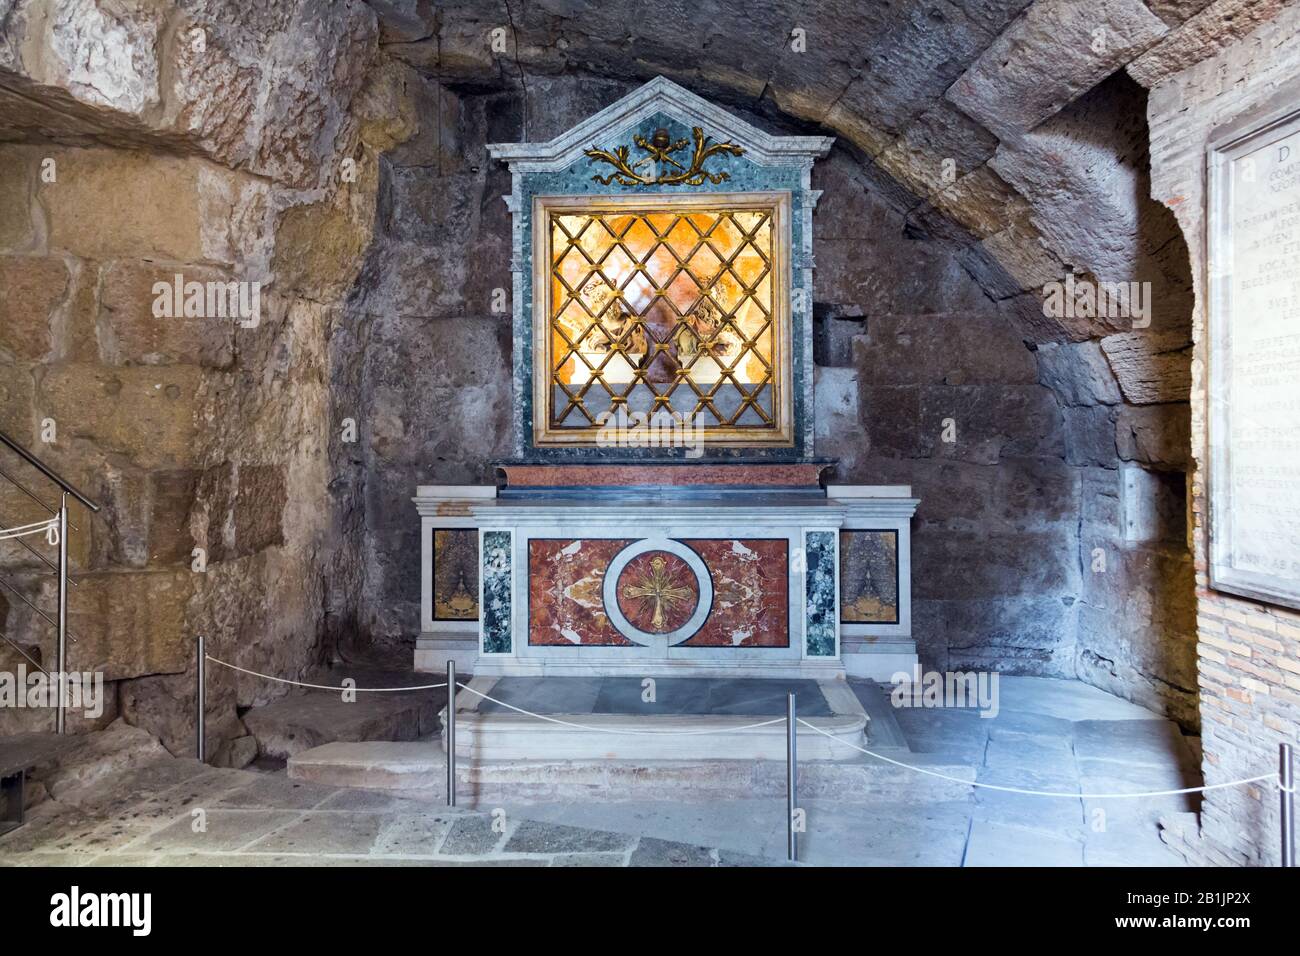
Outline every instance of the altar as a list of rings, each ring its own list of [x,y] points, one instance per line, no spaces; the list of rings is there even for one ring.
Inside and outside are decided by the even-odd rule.
[[[477,678],[617,676],[842,680],[846,675],[888,679],[916,665],[910,613],[910,520],[919,503],[905,486],[823,485],[823,474],[835,462],[815,456],[812,339],[812,165],[831,145],[830,138],[772,136],[660,77],[550,142],[494,144],[488,151],[512,169],[512,191],[505,199],[513,216],[513,455],[500,463],[493,485],[421,485],[413,499],[421,522],[421,628],[414,657],[417,670],[442,670],[449,659]]]

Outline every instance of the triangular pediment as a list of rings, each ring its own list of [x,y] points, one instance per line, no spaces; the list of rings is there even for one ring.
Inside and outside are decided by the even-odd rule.
[[[700,126],[706,135],[718,141],[728,141],[742,147],[750,160],[762,166],[807,166],[816,158],[825,155],[834,141],[833,137],[811,136],[775,136],[760,129],[664,77],[659,76],[548,142],[491,144],[487,147],[491,157],[507,162],[514,172],[545,172],[561,170],[583,157],[586,150],[595,147],[608,149],[647,120],[658,115],[665,116],[687,128]]]

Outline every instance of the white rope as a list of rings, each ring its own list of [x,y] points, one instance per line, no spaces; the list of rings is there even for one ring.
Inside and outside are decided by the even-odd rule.
[[[34,534],[53,532],[55,539],[51,544],[57,544],[57,519],[48,519],[43,521],[6,529],[0,529],[0,540],[8,540]]]
[[[303,682],[267,675],[240,667],[220,660],[205,654],[207,660],[233,670],[270,681],[313,689],[327,690],[337,692],[397,692],[446,688],[446,683],[389,688],[377,688],[349,687],[338,685],[325,685]]]
[[[1270,780],[1277,782],[1276,774],[1269,774],[1206,786],[1168,790],[1098,794],[1035,790],[997,785],[968,780],[902,762],[859,746],[820,728],[801,718],[797,718],[798,724],[871,757],[911,771],[966,786],[1024,795],[1076,799],[1109,799],[1144,798],[1206,792]],[[734,733],[773,725],[786,721],[781,717],[732,728],[687,731],[616,729],[582,724],[532,712],[500,700],[457,681],[457,686],[499,706],[542,721],[586,731],[618,735],[655,736],[697,736]],[[209,655],[204,655],[207,660],[235,671],[279,683],[334,692],[397,692],[445,688],[447,683],[390,688],[369,688],[314,684],[267,675],[222,661]]]
[[[1060,792],[1033,790],[983,783],[967,780],[908,764],[871,751],[828,733],[798,717],[797,722],[814,731],[870,756],[903,768],[963,785],[998,791],[1025,795],[1079,799],[1102,799],[1141,798],[1204,792],[1277,779],[1275,773],[1207,786],[1171,790],[1099,794]]]
[[[730,733],[748,730],[784,722],[785,718],[780,717],[757,723],[730,728],[688,731],[616,729],[581,724],[531,712],[499,700],[473,688],[458,682],[458,687],[491,702],[521,714],[552,723],[588,731],[618,735],[661,736],[691,736]]]

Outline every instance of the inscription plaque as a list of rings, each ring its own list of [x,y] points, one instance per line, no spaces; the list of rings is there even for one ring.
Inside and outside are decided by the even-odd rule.
[[[1209,243],[1208,379],[1209,535],[1210,583],[1213,588],[1300,608],[1300,111],[1270,118],[1209,147],[1210,193],[1207,224]]]

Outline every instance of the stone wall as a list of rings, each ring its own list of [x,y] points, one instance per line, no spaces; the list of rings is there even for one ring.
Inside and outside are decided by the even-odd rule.
[[[1078,676],[1194,724],[1192,572],[1185,534],[1191,269],[1185,245],[1148,180],[1145,115],[1171,124],[1174,107],[1147,104],[1139,84],[1160,89],[1182,70],[1279,15],[1283,0],[1158,3],[1003,0],[979,5],[768,4],[749,9],[714,0],[633,20],[595,0],[548,0],[514,9],[496,0],[430,5],[420,0],[272,0],[253,9],[223,0],[141,4],[0,0],[0,390],[0,427],[25,438],[107,506],[75,545],[86,578],[72,600],[87,636],[72,652],[111,669],[115,706],[179,751],[189,748],[192,634],[204,630],[216,655],[271,674],[294,674],[329,656],[405,658],[418,625],[418,550],[409,497],[418,482],[491,482],[491,460],[508,452],[510,307],[492,294],[510,290],[506,172],[485,156],[486,142],[548,138],[660,73],[775,131],[832,133],[840,143],[815,174],[824,193],[816,219],[818,451],[841,458],[837,481],[910,482],[924,500],[916,530],[916,629],[927,665]],[[152,282],[180,270],[190,279],[264,282],[258,328],[152,318]],[[1041,289],[1071,272],[1083,279],[1152,283],[1151,325],[1044,315]],[[280,691],[214,671],[214,740],[241,735],[238,712]],[[47,661],[52,649],[20,599],[0,594],[0,626]],[[11,545],[1,556],[31,598],[49,586]],[[60,426],[53,444],[39,443],[45,417]],[[206,550],[207,572],[189,571],[194,547]]]
[[[341,450],[328,392],[332,332],[347,319],[342,305],[373,227],[377,179],[374,152],[391,145],[391,119],[360,92],[376,47],[375,17],[361,3],[276,2],[251,10],[218,2],[175,5],[20,2],[0,5],[0,365],[3,369],[3,428],[103,505],[99,516],[74,510],[76,587],[71,593],[69,668],[102,671],[110,684],[103,722],[118,714],[156,734],[176,754],[193,750],[194,637],[203,632],[211,655],[266,673],[292,676],[321,661],[330,632],[325,576],[339,547],[328,493]],[[246,322],[209,313],[159,316],[156,284],[180,275],[183,282],[258,283],[260,309]],[[209,678],[209,751],[219,763],[230,759],[243,710],[284,690],[213,666]],[[54,634],[23,600],[8,591],[0,604],[0,629],[46,668],[54,661]],[[53,583],[31,555],[9,545],[0,557],[0,571],[33,606],[53,608]],[[49,726],[48,712],[0,712],[0,733]],[[29,519],[31,505],[7,486],[0,490],[0,519]],[[5,644],[0,663],[10,671],[21,658]],[[50,498],[38,475],[22,478]]]
[[[1190,539],[1195,557],[1199,705],[1202,724],[1205,784],[1212,785],[1275,771],[1279,742],[1300,743],[1300,613],[1209,589],[1204,468],[1208,451],[1205,424],[1210,398],[1206,390],[1205,277],[1206,147],[1219,130],[1258,111],[1296,103],[1300,97],[1300,9],[1292,6],[1264,24],[1252,19],[1231,31],[1221,22],[1208,24],[1197,42],[1170,49],[1137,75],[1151,86],[1148,115],[1151,129],[1152,195],[1172,210],[1187,239],[1196,280],[1191,438],[1193,460]],[[1278,810],[1275,786],[1249,786],[1211,791],[1205,795],[1198,834],[1180,844],[1198,860],[1224,865],[1278,864]]]
[[[937,568],[923,584],[927,661],[1077,676],[1196,724],[1191,629],[1192,570],[1180,527],[1187,426],[1189,278],[1186,253],[1167,212],[1148,199],[1143,92],[1122,71],[1158,71],[1176,50],[1206,45],[1275,13],[1278,5],[1229,0],[1152,5],[1126,0],[1083,6],[1062,0],[947,6],[925,17],[911,4],[871,8],[779,3],[743,10],[716,0],[631,21],[598,2],[559,0],[512,9],[493,0],[469,0],[432,11],[413,1],[380,4],[381,50],[404,63],[467,103],[486,96],[512,139],[545,139],[659,73],[773,129],[834,134],[841,145],[829,162],[858,185],[824,196],[817,216],[818,376],[823,448],[844,460],[840,478],[909,481],[936,506],[951,487],[985,489],[996,470],[1021,475],[983,509],[921,511],[917,553]],[[1041,289],[1071,272],[1084,280],[1152,282],[1156,310],[1150,327],[1043,315]],[[973,378],[957,362],[909,354],[927,343],[911,331],[933,321],[936,332],[970,324],[973,346],[1007,353],[998,359],[966,351]],[[403,532],[396,528],[366,565],[383,579],[369,622],[394,613]],[[954,444],[937,443],[934,418],[942,403],[983,397]],[[504,222],[504,210],[490,208],[502,186],[464,204]],[[1016,563],[1037,546],[1050,556],[1030,574]],[[448,474],[473,475],[482,469],[449,460]],[[981,519],[995,529],[989,548],[977,539]],[[395,491],[379,500],[385,516],[401,504]],[[459,144],[479,174],[474,141]],[[685,17],[709,29],[681,31]],[[869,381],[882,373],[892,392]],[[885,354],[904,364],[883,370]],[[1141,514],[1140,529],[1120,527]],[[1092,571],[1099,550],[1106,570]],[[895,336],[890,323],[912,323]]]
[[[1161,413],[1178,408],[1178,379],[1160,394],[1123,393],[1121,382],[1137,384],[1147,337],[1167,336],[1170,369],[1190,358],[1173,341],[1187,320],[1175,294],[1189,286],[1185,258],[1172,279],[1144,263],[1140,279],[1157,278],[1160,311],[1150,333],[1077,327],[1071,335],[1030,322],[990,294],[966,259],[973,236],[912,197],[903,203],[890,176],[843,141],[814,170],[814,186],[823,192],[815,218],[817,452],[841,459],[834,481],[909,482],[923,499],[914,538],[916,631],[926,666],[1082,677],[1195,724],[1190,657],[1190,560],[1181,541],[1181,446],[1165,451],[1178,420],[1147,423],[1153,402]],[[506,171],[486,158],[486,142],[518,140],[527,115],[530,138],[549,139],[628,92],[635,84],[608,79],[528,76],[522,89],[499,83],[488,89],[435,81],[398,61],[388,68],[414,111],[417,134],[382,157],[379,225],[351,306],[361,315],[367,342],[358,398],[370,427],[355,487],[363,535],[365,581],[356,630],[373,653],[408,654],[418,621],[417,534],[409,499],[417,483],[494,482],[493,460],[508,455],[510,346],[508,311],[492,312],[492,290],[510,288]],[[1143,92],[1130,83],[1086,102],[1062,121],[1057,141],[1084,140],[1093,154],[1077,160],[1122,170],[1144,162]],[[1121,466],[1145,509],[1166,519],[1126,542],[1119,526]],[[1148,209],[1130,214],[1136,248],[1162,248],[1176,229]],[[1103,148],[1087,132],[1124,114],[1130,135]],[[729,105],[754,123],[781,132],[814,131],[781,115],[757,116]],[[955,418],[957,442],[942,442],[943,419]],[[1108,552],[1104,572],[1089,570],[1097,546]],[[1128,172],[1133,196],[1146,195],[1139,172]],[[1141,422],[1142,444],[1133,440],[1134,421]]]
[[[839,174],[833,165],[820,174],[827,189],[818,218],[817,283],[822,305],[818,379],[819,451],[838,456],[840,480],[908,483],[922,500],[914,531],[914,629],[924,664],[943,669],[988,669],[1084,679],[1195,726],[1191,563],[1182,532],[1183,478],[1190,274],[1173,221],[1149,200],[1124,213],[1132,224],[1132,259],[1115,260],[1110,275],[1153,283],[1151,327],[1134,330],[1126,319],[1109,328],[1081,320],[1068,330],[1002,307],[957,264],[965,256],[925,237],[962,234],[931,220],[926,231],[880,202],[865,210],[833,185]],[[1034,133],[1040,144],[1051,141],[1066,170],[1088,167],[1145,194],[1144,95],[1131,81],[1106,83]],[[1011,178],[1026,176],[1025,146],[999,151],[993,162]],[[1154,374],[1146,357],[1161,342],[1163,365]],[[1038,214],[1050,225],[1053,209]],[[1126,529],[1125,512],[1138,523]]]

